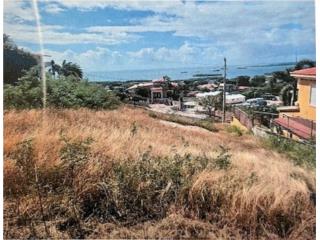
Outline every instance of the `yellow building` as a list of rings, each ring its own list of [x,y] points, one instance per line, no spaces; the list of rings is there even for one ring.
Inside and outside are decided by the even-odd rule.
[[[291,72],[290,75],[297,79],[298,99],[295,106],[285,106],[277,108],[279,112],[279,118],[273,121],[283,128],[281,129],[287,131],[292,135],[296,135],[300,138],[307,139],[313,138],[315,135],[316,107],[316,67],[308,68]]]
[[[316,67],[312,68],[304,69],[292,72],[290,75],[298,79],[298,101],[299,111],[298,116],[302,117],[303,118],[315,121],[316,119]]]

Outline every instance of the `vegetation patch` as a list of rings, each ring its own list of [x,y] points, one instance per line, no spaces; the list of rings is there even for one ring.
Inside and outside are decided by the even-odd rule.
[[[115,111],[91,111],[87,109],[69,110],[51,110],[46,112],[48,119],[54,119],[49,130],[46,125],[38,123],[42,112],[37,110],[9,111],[4,116],[5,125],[4,168],[4,237],[8,239],[43,238],[67,239],[74,238],[106,239],[115,238],[172,238],[269,239],[315,239],[315,185],[314,170],[295,166],[284,157],[278,154],[271,154],[272,150],[262,148],[252,136],[231,137],[222,130],[213,135],[207,131],[186,131],[182,128],[167,128],[152,119],[141,109],[121,108]]]
[[[303,166],[315,168],[316,164],[316,149],[314,145],[304,144],[290,139],[286,139],[282,137],[271,136],[268,138],[263,140],[263,143],[269,148],[277,151],[284,154],[296,164],[300,166]]]
[[[183,125],[190,126],[195,126],[203,128],[212,132],[217,132],[218,130],[214,125],[214,121],[211,119],[195,119],[183,116],[181,116],[174,114],[168,114],[152,112],[148,112],[150,117],[159,119],[176,123]]]
[[[226,127],[226,131],[237,136],[242,136],[244,133],[244,131],[237,126],[233,125],[229,125]]]

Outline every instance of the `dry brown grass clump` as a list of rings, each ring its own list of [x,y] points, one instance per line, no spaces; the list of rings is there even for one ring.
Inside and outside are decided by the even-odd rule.
[[[280,238],[297,239],[313,239],[315,235],[315,207],[312,197],[315,193],[315,171],[295,166],[282,155],[264,148],[257,139],[249,135],[236,136],[224,130],[223,126],[213,126],[220,131],[214,132],[198,128],[171,124],[152,118],[144,111],[125,107],[115,111],[65,110],[48,110],[45,114],[36,110],[7,112],[4,117],[5,155],[4,169],[5,215],[5,238],[45,237],[64,238],[151,238],[159,237],[174,238],[186,237],[190,238],[235,239],[276,239]],[[37,166],[36,173],[33,166]]]

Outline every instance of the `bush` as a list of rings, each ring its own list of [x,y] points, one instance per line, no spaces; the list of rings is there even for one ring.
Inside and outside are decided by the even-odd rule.
[[[60,108],[72,108],[87,107],[93,109],[112,109],[119,105],[119,101],[117,97],[110,92],[106,90],[101,86],[83,81],[78,82],[74,81],[73,77],[70,76],[65,78],[61,78],[57,80],[50,80],[48,83],[48,105]]]
[[[242,130],[238,127],[234,125],[231,125],[226,128],[227,132],[234,134],[237,136],[242,136],[243,134],[243,130]]]
[[[315,146],[303,144],[290,139],[287,139],[274,136],[272,136],[265,140],[264,139],[264,144],[268,147],[281,153],[283,153],[288,156],[288,158],[292,160],[296,165],[310,167],[314,168],[316,165],[316,151]]]
[[[215,169],[219,170],[228,169],[231,163],[230,160],[229,150],[223,148],[217,158],[209,158],[205,156],[198,157],[194,157],[190,155],[176,155],[173,157],[152,157],[148,151],[142,154],[140,159],[124,161],[114,162],[110,172],[105,176],[105,180],[97,185],[88,189],[83,195],[83,200],[80,207],[85,217],[95,215],[101,219],[116,219],[121,222],[124,221],[128,224],[142,222],[148,220],[161,218],[165,217],[170,206],[181,201],[190,189],[193,177],[206,169]],[[96,206],[96,208],[88,207],[90,206]]]
[[[258,86],[263,86],[265,84],[266,78],[264,75],[258,75],[254,76],[254,77],[250,79],[250,82],[251,86],[260,87]]]
[[[59,108],[74,108],[87,107],[93,109],[112,109],[118,106],[121,103],[113,93],[109,92],[101,86],[95,84],[91,84],[85,81],[79,81],[72,76],[64,77],[62,76],[55,80],[47,73],[47,106]],[[39,77],[40,72],[38,67],[35,67],[30,70],[20,79],[17,86],[5,85],[4,90],[4,107],[7,109],[14,108],[18,109],[33,108],[41,108],[43,104],[42,100],[43,94]]]
[[[7,84],[4,85],[4,107],[7,108],[25,109],[26,108],[38,108],[42,107],[42,101],[43,95],[40,82],[38,77],[39,75],[39,68],[34,67],[24,74],[26,75],[19,79],[19,83],[15,86]]]

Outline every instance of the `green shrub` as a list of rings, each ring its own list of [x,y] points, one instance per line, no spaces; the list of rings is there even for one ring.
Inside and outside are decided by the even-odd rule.
[[[227,170],[231,165],[231,155],[229,153],[230,148],[226,148],[222,146],[220,146],[221,151],[218,156],[215,160],[214,165],[215,168],[219,170]]]
[[[302,166],[311,167],[315,167],[316,165],[316,150],[314,146],[305,144],[289,139],[282,138],[274,136],[270,136],[269,138],[263,141],[266,146],[273,150],[286,154],[288,158],[292,160],[295,164]]]
[[[69,76],[67,77],[61,76],[57,79],[52,79],[51,75],[47,74],[47,106],[59,108],[76,108],[85,107],[93,109],[112,109],[118,106],[120,103],[119,99],[112,93],[108,91],[99,85],[89,83],[83,80],[80,81],[73,76]],[[5,85],[4,90],[4,107],[7,109],[14,108],[18,109],[33,108],[41,108],[43,105],[42,99],[43,99],[42,85],[39,79],[39,67],[35,67],[31,69],[21,78],[16,86],[9,85]]]
[[[227,129],[227,132],[234,134],[237,136],[242,136],[244,132],[238,127],[234,125],[229,125],[231,126],[227,126],[226,131]]]
[[[73,171],[74,170],[79,166],[83,165],[88,159],[90,155],[90,145],[93,139],[89,138],[88,139],[81,141],[83,140],[72,141],[66,137],[62,137],[62,139],[65,145],[64,145],[60,151],[61,165],[69,170]]]
[[[34,148],[32,144],[32,139],[27,139],[17,144],[17,145],[11,156],[11,158],[16,161],[15,162],[16,165],[21,171],[27,181],[33,181],[34,177],[35,169],[35,163]]]
[[[206,169],[226,169],[231,165],[228,149],[223,149],[217,158],[209,158],[205,156],[201,156],[195,157],[187,154],[183,156],[179,155],[172,157],[154,157],[150,155],[150,150],[141,155],[140,159],[114,162],[111,169],[106,175],[104,181],[88,189],[83,195],[81,204],[81,208],[84,216],[94,216],[104,219],[116,219],[119,221],[125,221],[127,224],[131,222],[138,222],[165,217],[168,210],[171,205],[183,200],[187,195],[194,177]]]
[[[38,77],[39,75],[39,68],[35,67],[24,73],[24,77],[20,78],[18,83],[16,86],[10,85],[4,85],[4,108],[14,108],[18,109],[33,108],[37,108],[42,107],[42,101],[43,95],[40,82]]]

